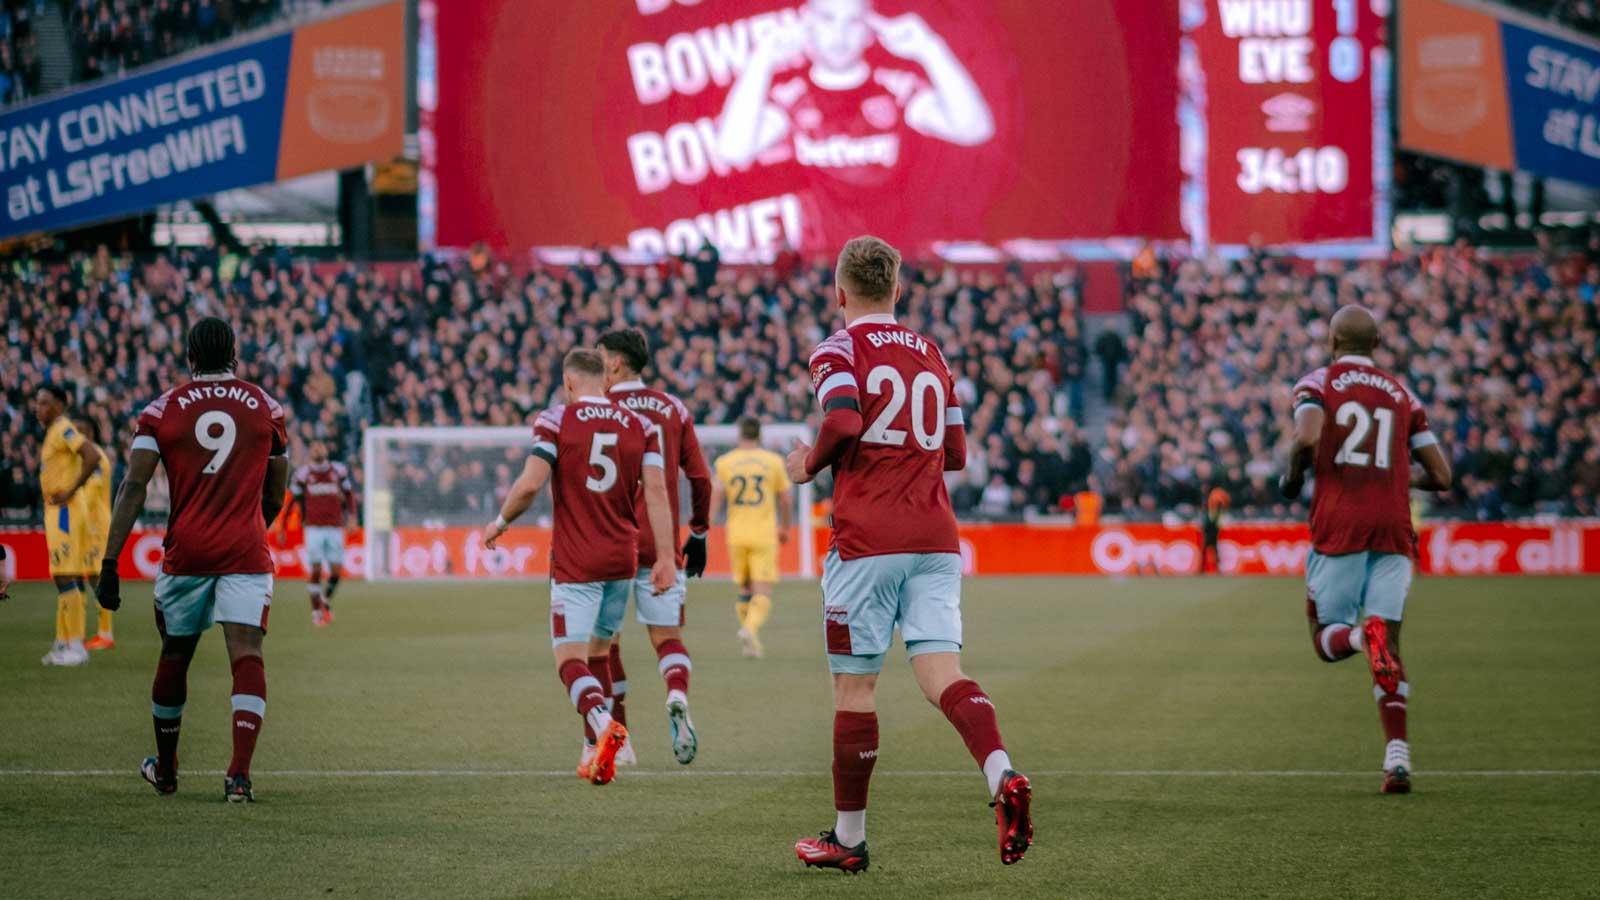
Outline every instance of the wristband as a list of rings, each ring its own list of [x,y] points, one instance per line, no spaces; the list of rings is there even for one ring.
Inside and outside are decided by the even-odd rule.
[[[508,530],[509,524],[503,516],[498,514],[493,523],[498,530],[503,531]]]

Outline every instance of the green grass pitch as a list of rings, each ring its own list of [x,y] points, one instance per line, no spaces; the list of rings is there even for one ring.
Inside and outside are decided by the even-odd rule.
[[[543,584],[344,585],[333,628],[313,630],[299,582],[280,582],[266,652],[270,702],[253,774],[259,803],[245,807],[222,802],[220,770],[227,763],[229,678],[220,633],[207,634],[191,674],[180,794],[159,798],[135,774],[152,745],[148,694],[157,646],[145,585],[129,585],[116,647],[79,670],[40,667],[53,625],[53,591],[24,585],[0,609],[0,897],[41,898],[768,898],[1561,898],[1600,895],[1600,579],[1419,579],[1411,599],[1403,645],[1413,687],[1411,728],[1417,792],[1407,798],[1378,795],[1381,733],[1362,661],[1319,663],[1306,636],[1301,585],[1274,579],[972,579],[966,583],[967,670],[994,697],[1011,754],[1035,780],[1036,844],[1020,866],[1001,867],[982,780],[953,730],[918,694],[898,647],[880,685],[881,748],[869,816],[873,869],[859,878],[801,868],[791,843],[831,825],[829,697],[814,584],[783,584],[762,662],[739,658],[729,584],[693,583],[686,641],[695,659],[691,698],[703,752],[691,768],[672,762],[653,653],[631,620],[624,640],[640,766],[600,789],[572,778],[581,728],[552,669]]]

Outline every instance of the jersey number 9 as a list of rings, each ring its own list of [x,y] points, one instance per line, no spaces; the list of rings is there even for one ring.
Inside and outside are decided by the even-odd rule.
[[[218,472],[228,459],[234,447],[237,435],[237,427],[234,419],[228,413],[217,410],[204,412],[195,422],[195,435],[197,442],[202,448],[213,451],[212,459],[202,468],[202,474],[210,475]],[[212,434],[215,426],[220,426],[220,432]]]

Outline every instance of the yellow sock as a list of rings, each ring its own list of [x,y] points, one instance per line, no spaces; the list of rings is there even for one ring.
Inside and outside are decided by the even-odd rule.
[[[757,594],[751,598],[746,618],[745,626],[752,634],[756,634],[769,617],[771,608],[771,600],[767,595]]]
[[[65,601],[67,620],[67,630],[66,641],[82,641],[85,635],[85,610],[84,595],[81,589],[75,588],[62,595]]]
[[[741,628],[746,626],[749,614],[750,604],[750,600],[742,597],[736,604],[736,614]]]
[[[108,637],[113,636],[113,613],[109,610],[100,607],[98,614],[98,634]]]
[[[70,625],[68,607],[68,595],[64,593],[58,593],[58,608],[56,620],[56,628],[55,641],[62,643],[67,642]]]

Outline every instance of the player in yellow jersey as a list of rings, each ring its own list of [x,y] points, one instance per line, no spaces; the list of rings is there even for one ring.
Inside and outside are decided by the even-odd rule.
[[[84,495],[80,489],[98,470],[103,453],[64,416],[68,393],[58,385],[48,384],[40,388],[35,397],[35,414],[47,430],[41,453],[41,484],[50,571],[58,592],[58,610],[55,642],[42,661],[46,665],[82,665],[89,660],[85,647],[84,574],[88,540],[88,522]]]
[[[726,536],[733,573],[741,592],[737,608],[740,636],[746,657],[759,658],[763,653],[758,631],[770,614],[772,589],[778,578],[778,545],[787,542],[791,515],[790,485],[781,455],[760,447],[760,420],[747,416],[738,422],[739,436],[737,446],[716,460],[712,502],[713,512],[726,500]]]
[[[91,596],[97,587],[109,529],[111,512],[113,465],[109,455],[102,447],[99,462],[93,475],[83,485],[79,492],[84,499],[87,534],[85,542],[84,575],[88,582]],[[99,608],[97,634],[85,643],[85,649],[92,651],[115,648],[112,610]],[[99,436],[97,427],[90,418],[79,416],[72,423],[98,447]]]

